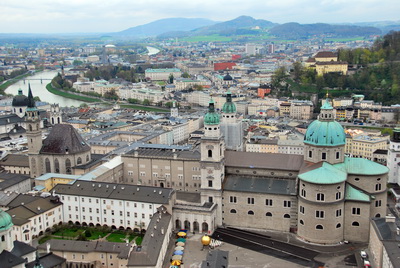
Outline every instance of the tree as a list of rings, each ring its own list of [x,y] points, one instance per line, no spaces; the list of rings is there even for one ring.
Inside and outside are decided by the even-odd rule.
[[[203,90],[203,86],[201,85],[194,85],[193,88],[193,90],[198,91],[202,91]]]
[[[293,63],[293,72],[294,80],[297,82],[299,82],[300,78],[302,75],[304,71],[304,68],[302,64],[298,61],[297,61]]]
[[[281,82],[283,82],[288,76],[285,67],[282,66],[275,70],[274,74],[272,76],[271,83],[274,88],[276,88],[280,89],[281,87]]]
[[[35,96],[34,99],[35,102],[40,102],[41,100],[39,96]]]
[[[140,103],[140,100],[132,98],[130,98],[129,97],[128,102],[134,104]]]
[[[74,60],[73,63],[74,66],[79,66],[83,64],[83,61],[78,60]]]
[[[104,98],[111,99],[115,100],[118,99],[118,96],[115,90],[116,89],[112,89],[104,93]]]
[[[151,104],[150,100],[146,99],[144,99],[142,103],[143,105],[148,106]]]
[[[190,77],[189,73],[185,72],[182,74],[183,79],[184,78],[189,78]]]
[[[173,74],[170,74],[168,79],[168,83],[171,84],[173,84],[174,80],[174,78]]]

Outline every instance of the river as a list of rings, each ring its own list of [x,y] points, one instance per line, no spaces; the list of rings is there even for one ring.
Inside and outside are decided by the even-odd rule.
[[[154,55],[160,52],[160,50],[156,48],[148,46],[146,47],[148,51],[148,55]]]
[[[78,107],[84,102],[67,98],[61,96],[55,95],[47,91],[46,86],[51,80],[53,78],[57,75],[58,71],[52,71],[48,70],[41,72],[34,74],[36,75],[30,76],[25,78],[25,84],[23,79],[13,84],[4,91],[9,94],[17,95],[19,89],[23,89],[23,94],[27,96],[28,94],[28,82],[30,83],[32,91],[34,97],[39,96],[42,101],[50,103],[50,104],[57,103],[62,107],[69,107],[73,106]],[[43,79],[42,83],[40,79]]]

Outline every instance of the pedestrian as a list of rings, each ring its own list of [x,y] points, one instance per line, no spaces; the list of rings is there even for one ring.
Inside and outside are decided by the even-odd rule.
[[[238,261],[238,257],[236,255],[236,261]]]
[[[272,246],[274,246],[274,242],[272,240]]]

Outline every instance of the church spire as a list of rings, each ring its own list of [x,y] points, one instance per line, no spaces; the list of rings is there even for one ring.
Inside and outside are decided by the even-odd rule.
[[[29,82],[28,97],[28,103],[27,107],[30,108],[35,108],[36,106],[35,107],[35,102],[33,96],[30,84]]]

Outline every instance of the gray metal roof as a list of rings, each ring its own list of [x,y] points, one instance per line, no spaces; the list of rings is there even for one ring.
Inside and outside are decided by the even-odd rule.
[[[303,155],[278,154],[276,153],[261,153],[245,152],[229,151],[225,151],[225,167],[241,167],[252,168],[273,169],[293,171],[299,171],[303,163]]]
[[[171,196],[174,192],[173,189],[147,186],[131,185],[113,183],[95,182],[77,180],[73,184],[58,184],[53,189],[56,194],[73,195],[102,198],[106,198],[118,200],[123,200],[151,203],[162,204],[168,204]]]
[[[43,145],[40,152],[46,154],[72,154],[90,151],[90,147],[83,139],[78,133],[75,128],[70,125],[64,124],[58,124],[53,127],[48,136],[43,142]]]
[[[295,184],[296,184],[295,180],[285,179],[270,178],[262,177],[264,178],[256,177],[248,177],[233,175],[227,175],[226,179],[223,187],[225,192],[226,191],[247,192],[267,194],[290,195],[296,195]]]
[[[135,266],[152,266],[156,265],[162,246],[167,235],[169,235],[168,231],[168,227],[171,223],[172,215],[167,212],[165,208],[161,207],[158,212],[154,214],[149,224],[145,235],[143,239],[141,247],[135,248],[131,253],[128,260],[128,267]]]

